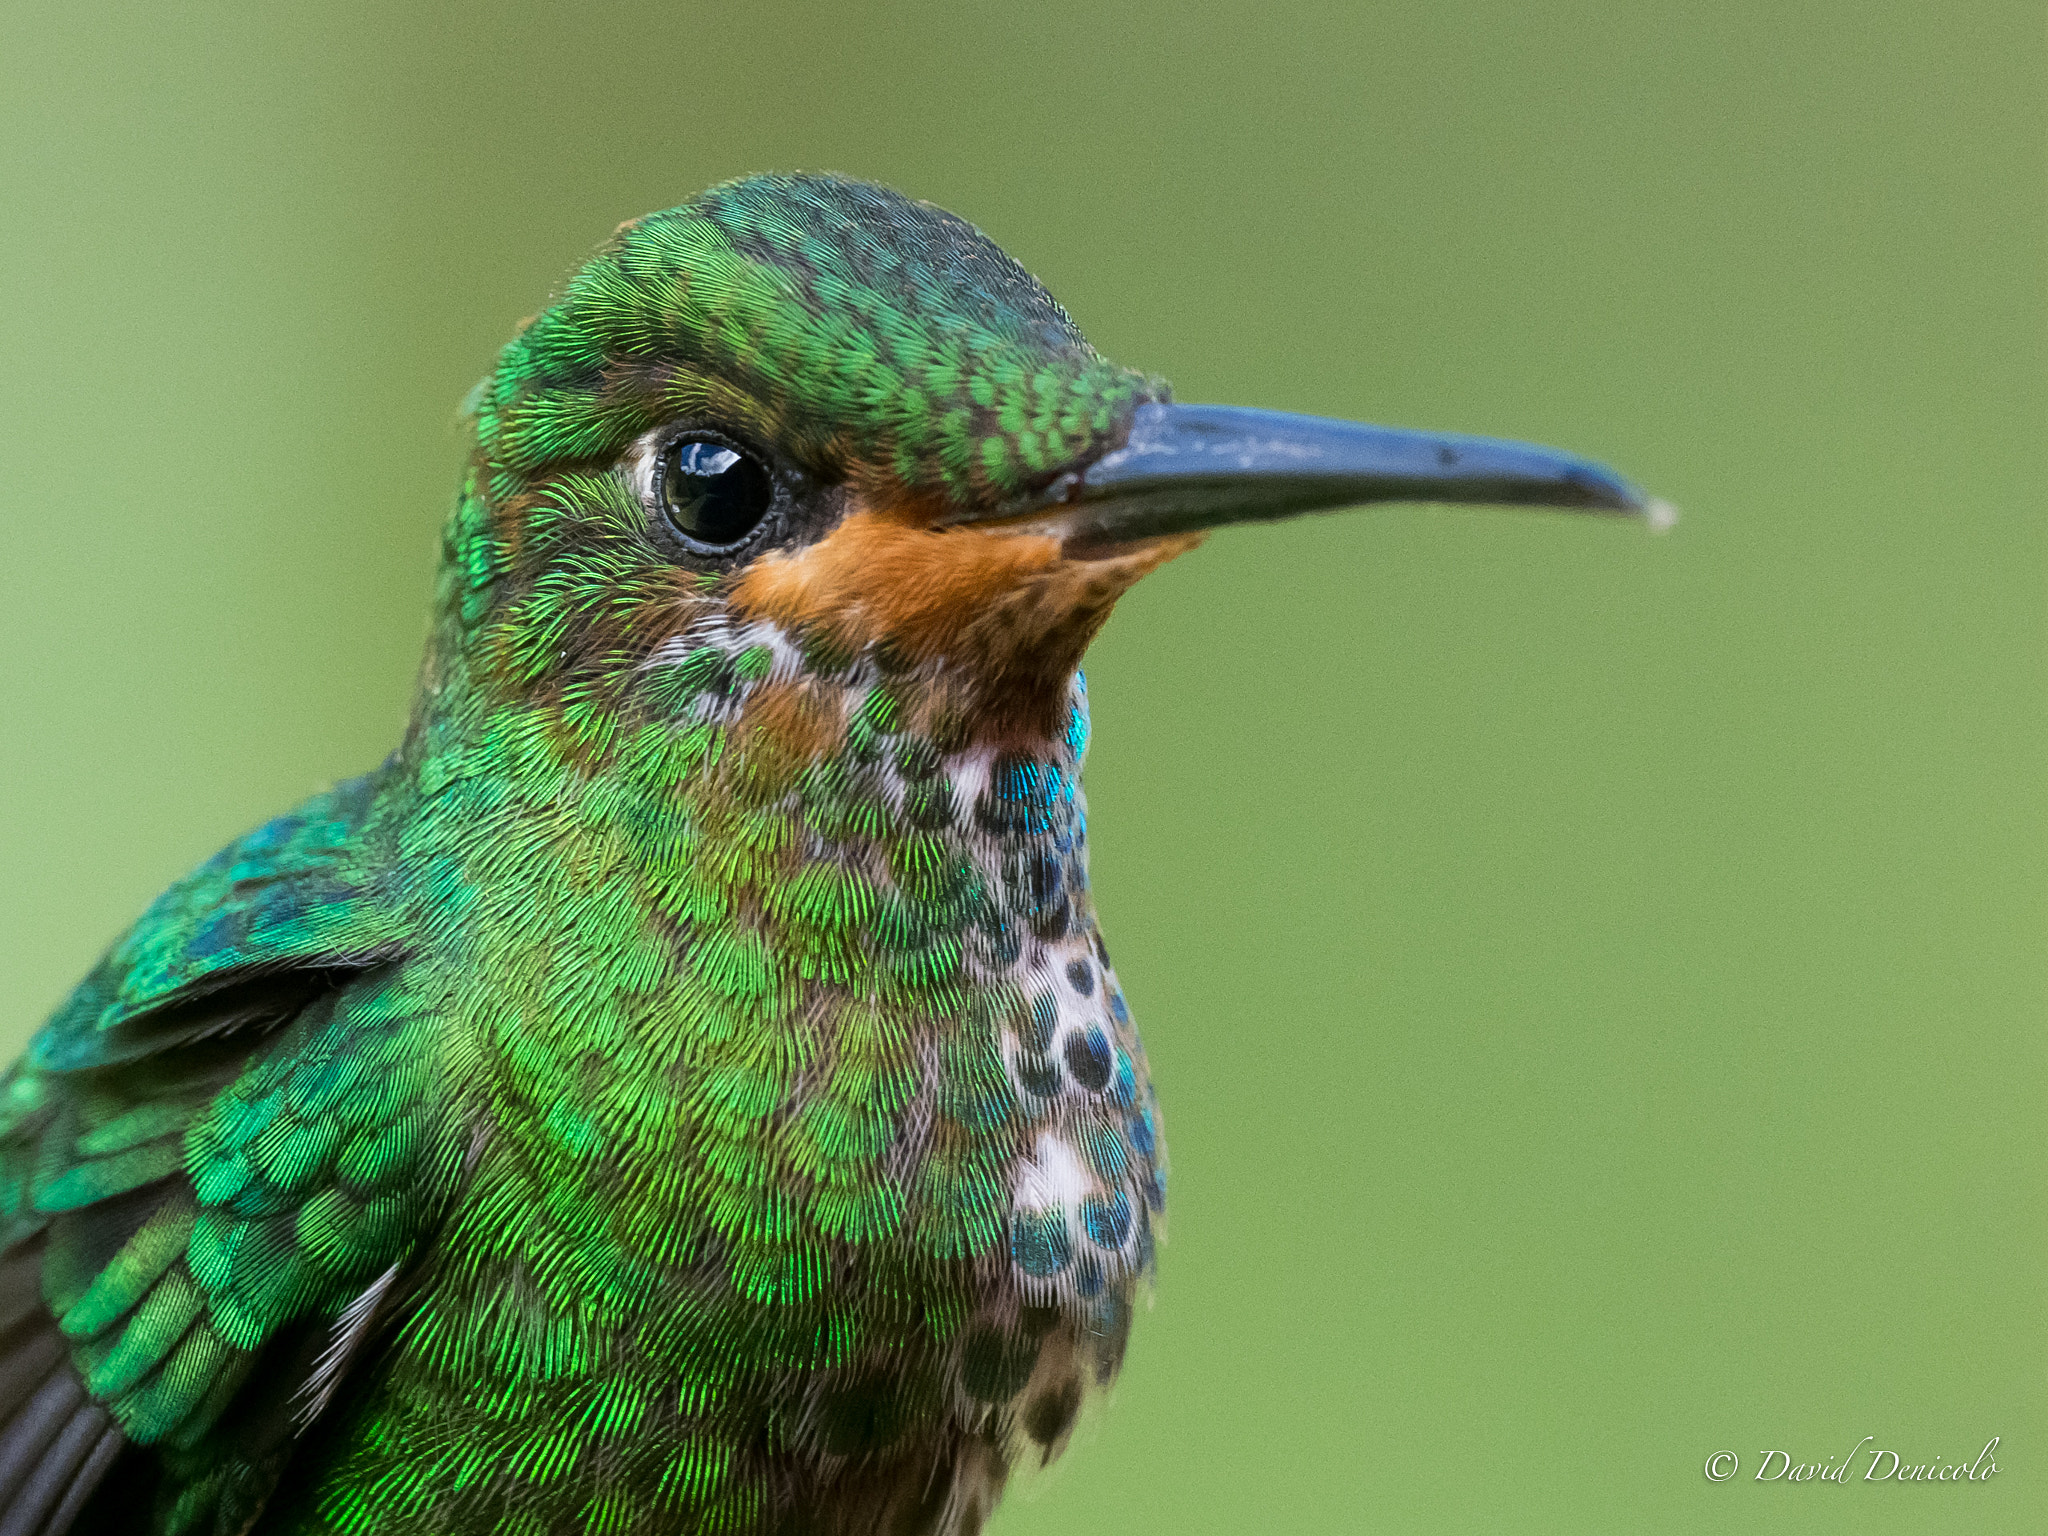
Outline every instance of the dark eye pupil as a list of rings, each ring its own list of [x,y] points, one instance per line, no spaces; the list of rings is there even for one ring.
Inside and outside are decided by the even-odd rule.
[[[716,547],[735,545],[753,531],[767,514],[773,499],[773,488],[765,468],[751,456],[720,442],[684,439],[668,446],[662,458],[661,495],[664,511],[677,532],[698,543]]]

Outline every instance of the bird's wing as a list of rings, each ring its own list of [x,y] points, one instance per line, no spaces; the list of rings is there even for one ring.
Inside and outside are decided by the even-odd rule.
[[[147,1529],[153,1502],[169,1529],[241,1529],[260,1507],[300,1428],[325,1405],[460,1159],[436,1154],[442,1135],[428,1010],[408,995],[399,904],[372,852],[375,783],[357,779],[238,841],[167,892],[89,975],[0,1083],[0,1536]],[[136,1475],[106,1478],[118,1461]]]

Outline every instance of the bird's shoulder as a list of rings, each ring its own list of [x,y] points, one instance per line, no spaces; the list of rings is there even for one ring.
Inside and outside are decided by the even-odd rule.
[[[223,1024],[207,1001],[262,976],[333,969],[363,969],[393,958],[403,948],[402,915],[390,871],[370,844],[379,801],[377,774],[341,783],[238,839],[166,889],[110,948],[31,1043],[24,1065],[61,1074],[157,1054],[188,1034],[177,1022],[207,1019],[209,1032],[219,1034]]]

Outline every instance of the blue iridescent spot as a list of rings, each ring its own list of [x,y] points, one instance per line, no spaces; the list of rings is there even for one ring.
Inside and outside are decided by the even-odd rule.
[[[307,895],[281,884],[275,884],[264,889],[253,904],[255,925],[265,927],[281,925],[300,915],[300,908]]]
[[[187,951],[194,959],[206,959],[235,947],[246,938],[245,914],[231,908],[219,912],[205,923],[187,947]]]
[[[1034,1213],[1022,1213],[1013,1218],[1010,1247],[1013,1261],[1027,1274],[1037,1278],[1051,1277],[1066,1266],[1071,1258],[1070,1243],[1064,1219],[1058,1211]]]
[[[1119,1049],[1116,1058],[1116,1065],[1109,1096],[1114,1103],[1123,1108],[1129,1108],[1136,1100],[1136,1085],[1134,1068],[1130,1057]]]
[[[300,823],[296,817],[288,814],[270,820],[240,841],[237,850],[243,852],[272,850],[285,846],[299,829]]]
[[[1091,1125],[1084,1129],[1079,1138],[1081,1150],[1088,1165],[1107,1182],[1121,1183],[1129,1164],[1129,1154],[1123,1138],[1115,1129],[1101,1125]]]
[[[1057,764],[1011,755],[998,759],[991,769],[988,785],[976,806],[976,819],[986,831],[1000,835],[1040,837],[1053,830],[1056,811],[1074,801],[1073,783]]]
[[[1142,1156],[1149,1158],[1154,1153],[1156,1146],[1156,1133],[1150,1108],[1140,1108],[1126,1123],[1131,1146]]]
[[[1148,1209],[1155,1213],[1163,1210],[1165,1185],[1163,1172],[1156,1167],[1147,1167],[1141,1179],[1141,1191]]]
[[[1130,1020],[1130,1014],[1124,997],[1120,990],[1112,990],[1109,995],[1109,1006],[1112,1017],[1120,1025],[1127,1025]]]
[[[1113,1051],[1102,1029],[1091,1026],[1087,1031],[1070,1034],[1063,1051],[1069,1072],[1085,1091],[1098,1092],[1109,1083],[1113,1064]]]
[[[1102,1292],[1105,1276],[1102,1268],[1093,1258],[1085,1258],[1076,1266],[1072,1281],[1075,1292],[1082,1298],[1093,1298]]]
[[[1106,1198],[1096,1197],[1083,1202],[1082,1213],[1084,1226],[1091,1241],[1099,1247],[1109,1250],[1120,1250],[1129,1234],[1131,1211],[1127,1196],[1119,1190]]]

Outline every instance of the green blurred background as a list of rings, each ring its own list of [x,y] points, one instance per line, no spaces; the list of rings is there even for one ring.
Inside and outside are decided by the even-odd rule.
[[[8,6],[0,16],[0,536],[0,951],[10,1052],[153,892],[243,827],[383,755],[403,722],[441,518],[462,456],[454,406],[514,326],[615,223],[752,168],[834,168],[882,179],[970,216],[1042,276],[1109,355],[1167,374],[1182,396],[1549,440],[1606,458],[1687,510],[1672,536],[1549,515],[1404,508],[1224,534],[1131,596],[1093,654],[1096,889],[1157,1068],[1175,1155],[1171,1239],[1122,1384],[1064,1463],[1009,1500],[995,1532],[2014,1532],[2048,1530],[2048,990],[2043,775],[2048,41],[2039,4],[1092,4],[1017,9],[895,5]],[[1988,1486],[1754,1485],[1759,1452],[1837,1457],[1867,1434],[1913,1458],[1966,1459],[2003,1436]],[[1722,1448],[1745,1464],[1726,1485],[1701,1470]]]

